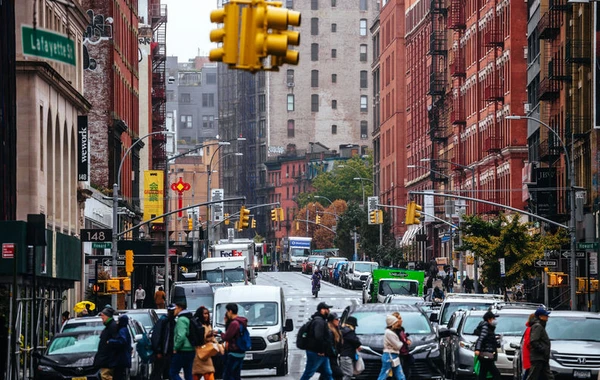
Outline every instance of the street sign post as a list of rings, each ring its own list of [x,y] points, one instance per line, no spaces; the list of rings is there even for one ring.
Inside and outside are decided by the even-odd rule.
[[[92,242],[92,249],[111,249],[112,247],[112,242],[108,241],[110,242]]]
[[[598,243],[596,242],[578,242],[577,245],[577,249],[580,250],[598,250]]]
[[[500,268],[500,275],[501,277],[505,277],[506,272],[505,269],[505,258],[501,258],[497,260],[499,260]]]
[[[579,251],[577,252],[576,253],[576,258],[584,258],[586,254],[585,252]],[[567,258],[571,258],[571,253],[568,251],[564,251],[562,254],[563,257]]]
[[[558,263],[557,260],[538,260],[535,262],[535,266],[538,267],[556,267]]]

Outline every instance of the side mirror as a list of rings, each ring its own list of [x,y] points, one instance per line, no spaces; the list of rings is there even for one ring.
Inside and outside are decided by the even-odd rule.
[[[442,327],[437,330],[439,338],[444,338],[449,337],[452,333],[450,332],[452,331],[446,328]]]
[[[520,349],[521,347],[521,345],[516,343],[510,343],[510,347],[514,349]]]
[[[451,335],[456,335],[454,336],[458,335],[456,328],[451,328],[447,330],[449,331]]]
[[[348,273],[352,274],[353,273],[353,269],[349,269],[348,272]]]
[[[289,332],[293,331],[293,320],[291,319],[286,319],[284,329],[284,331]]]
[[[430,322],[438,323],[437,322],[439,321],[438,314],[436,313],[432,313],[429,318]]]

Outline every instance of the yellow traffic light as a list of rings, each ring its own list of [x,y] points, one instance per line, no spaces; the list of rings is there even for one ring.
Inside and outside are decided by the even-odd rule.
[[[122,278],[122,290],[126,292],[130,292],[131,290],[131,279],[127,277],[128,278]]]
[[[230,224],[229,213],[225,213],[224,216],[225,219],[224,222],[225,225],[229,225]]]
[[[262,6],[258,3],[257,6],[252,5],[242,8],[241,15],[241,26],[239,38],[239,58],[236,68],[250,70],[252,72],[263,69],[262,58],[257,52],[258,49],[255,46],[255,42],[257,33],[256,10]]]
[[[251,222],[251,228],[255,229],[256,227],[256,219],[253,218]]]
[[[383,210],[377,210],[377,223],[379,224],[383,224]]]
[[[370,212],[369,216],[369,220],[370,224],[377,224],[377,212],[378,211],[374,210]]]
[[[240,217],[239,224],[239,229],[241,230],[249,227],[250,225],[250,218],[249,216],[250,212],[251,211],[242,206],[239,213]]]
[[[189,231],[193,230],[193,218],[189,217],[187,221],[187,228]]]
[[[297,232],[300,228],[300,226],[298,221],[296,221],[295,226],[297,228],[295,228]]]
[[[316,215],[315,222],[316,224],[320,224],[321,223],[321,219],[320,215]]]
[[[569,282],[569,277],[568,275],[561,272],[547,272],[548,276],[548,287],[557,287],[568,286]]]
[[[237,231],[240,231],[241,230],[239,226],[239,221],[235,221],[234,225],[234,229]]]
[[[288,50],[288,45],[298,46],[300,43],[300,32],[288,31],[288,26],[300,26],[301,20],[300,12],[292,11],[277,6],[262,4],[257,5],[255,17],[257,28],[255,39],[256,52],[260,58],[273,55],[272,66],[278,66],[287,63],[297,65],[299,61],[299,55],[298,51]],[[269,29],[273,32],[268,33]]]
[[[134,270],[134,251],[132,250],[126,250],[125,255],[125,270],[126,270],[128,277]]]
[[[277,209],[279,216],[278,214],[279,221],[284,221],[285,219],[284,211],[283,208],[279,208]]]
[[[234,2],[229,2],[223,6],[223,8],[212,11],[210,15],[210,19],[212,23],[216,23],[223,24],[221,28],[210,31],[210,38],[211,42],[223,43],[218,49],[212,49],[209,53],[209,61],[220,61],[232,65],[236,65],[238,58],[239,17],[239,5]]]
[[[116,292],[120,291],[120,281],[117,279],[108,279],[110,280],[106,280],[106,292]]]
[[[406,215],[406,219],[405,224],[407,225],[416,224],[420,224],[420,220],[421,214],[419,211],[422,211],[422,206],[418,205],[413,201],[411,201],[407,206]]]
[[[272,211],[271,209],[271,220],[276,222],[277,220],[278,222],[278,213],[277,209],[273,209]]]

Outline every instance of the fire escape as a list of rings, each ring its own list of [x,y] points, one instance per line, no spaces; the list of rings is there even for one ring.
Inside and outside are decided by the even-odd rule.
[[[150,12],[151,24],[153,32],[153,41],[151,45],[152,65],[152,91],[151,95],[152,103],[152,132],[156,132],[165,131],[166,103],[166,82],[165,78],[166,60],[166,37],[167,5],[160,5],[160,0],[153,0],[151,5]],[[155,170],[164,170],[166,166],[166,134],[156,134],[152,136],[152,168]]]
[[[465,51],[460,42],[464,35],[466,29],[465,0],[450,0],[448,11],[447,26],[453,33],[453,44],[451,52],[449,66],[452,85],[452,90],[451,109],[449,122],[455,129],[455,135],[459,136],[463,132],[466,125],[466,113],[464,96],[461,92],[461,89],[464,85],[466,77],[466,72]],[[449,161],[463,165],[465,164],[463,148],[460,143],[455,142]],[[452,170],[462,170],[461,166],[452,165]]]

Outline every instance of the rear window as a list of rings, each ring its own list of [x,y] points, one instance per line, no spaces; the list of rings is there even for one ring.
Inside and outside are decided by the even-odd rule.
[[[88,321],[86,322],[80,322],[66,323],[63,328],[62,332],[85,331],[100,331],[104,329],[104,325],[103,325],[102,321]]]
[[[494,302],[485,303],[461,302],[446,302],[443,307],[442,314],[440,320],[440,324],[447,325],[450,318],[455,311],[462,310],[488,310],[489,308]]]

